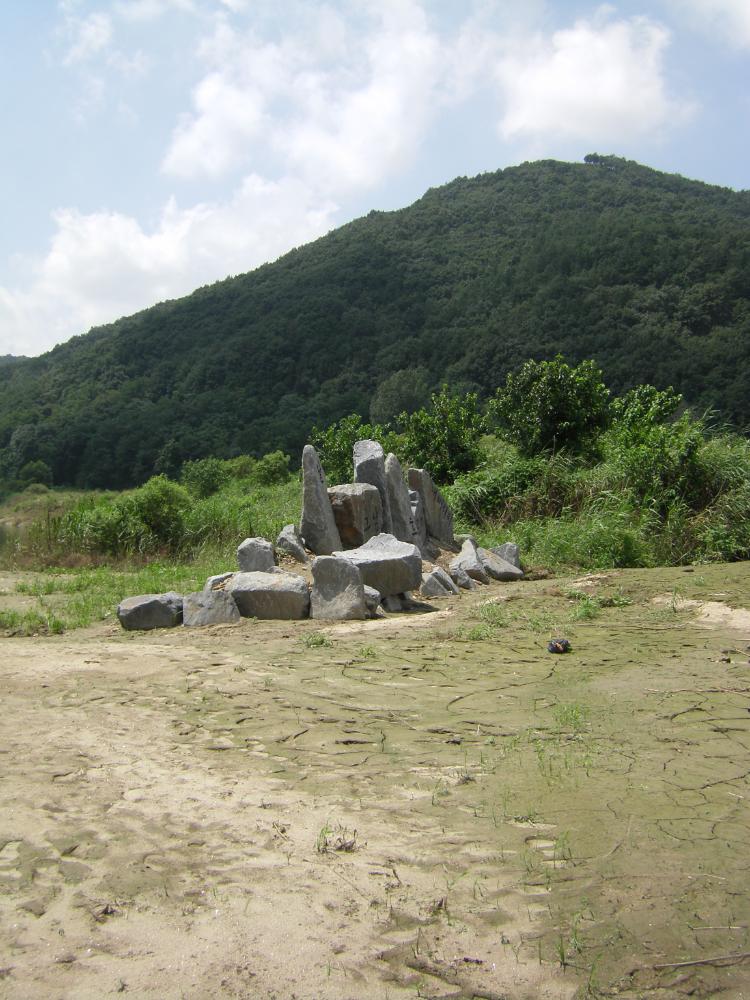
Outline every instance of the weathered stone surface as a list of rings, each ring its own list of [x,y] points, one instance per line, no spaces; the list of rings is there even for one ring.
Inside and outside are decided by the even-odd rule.
[[[405,592],[419,587],[421,580],[421,556],[417,546],[397,540],[391,533],[381,533],[358,548],[334,553],[337,557],[349,560],[359,568],[364,583],[378,590],[382,597]]]
[[[311,594],[311,608],[310,613],[312,618],[332,620],[348,620],[365,619],[367,615],[364,588],[359,570],[355,565],[345,560],[329,556],[321,556],[313,560],[312,567],[313,584]]]
[[[303,577],[277,570],[273,572],[239,572],[225,585],[225,590],[232,595],[242,616],[266,619],[299,619],[308,617],[310,602],[308,586]]]
[[[381,596],[379,591],[374,588],[364,584],[364,598],[368,613],[372,616],[375,616],[381,603]]]
[[[385,477],[391,515],[392,533],[399,540],[416,545],[421,551],[421,539],[415,523],[409,491],[405,481],[402,468],[395,454],[389,453],[385,460]]]
[[[212,591],[222,589],[226,582],[234,576],[234,572],[226,572],[212,576],[207,579],[203,589],[205,591]]]
[[[410,503],[415,532],[418,540],[415,542],[424,554],[427,541],[427,531],[424,513],[424,505],[420,493],[415,490],[409,490]]]
[[[402,595],[392,594],[383,598],[381,603],[384,610],[388,613],[399,613],[404,610],[405,602]]]
[[[433,482],[427,470],[421,469],[409,469],[408,474],[409,487],[420,494],[422,500],[427,533],[439,541],[451,544],[453,541],[453,515],[445,499]]]
[[[485,584],[489,584],[489,577],[479,557],[476,545],[471,539],[467,539],[463,544],[460,552],[450,564],[451,574],[454,569],[462,569],[467,573],[469,577],[481,583]]]
[[[183,626],[204,626],[225,623],[236,623],[242,619],[233,596],[223,590],[205,591],[186,594],[183,601]]]
[[[477,548],[477,554],[482,564],[489,576],[499,581],[510,582],[522,579],[524,574],[521,570],[502,558],[493,551],[482,548]]]
[[[289,524],[284,527],[279,534],[276,540],[276,549],[285,552],[293,557],[297,561],[303,563],[307,563],[307,555],[299,533],[295,525]]]
[[[382,501],[378,488],[368,483],[339,484],[329,488],[328,493],[336,525],[343,548],[356,548],[381,532],[383,522]]]
[[[382,531],[386,533],[392,533],[392,520],[385,473],[385,459],[382,447],[378,442],[368,439],[363,439],[355,443],[353,451],[354,479],[355,483],[367,483],[376,487],[380,495],[382,506]]]
[[[126,598],[118,605],[117,616],[123,628],[127,630],[149,630],[157,628],[167,628],[179,625],[182,619],[183,596],[174,592],[168,592],[163,594],[147,594]]]
[[[268,572],[276,565],[274,548],[271,542],[261,537],[245,538],[237,550],[237,561],[241,572]]]
[[[303,450],[302,460],[303,482],[303,503],[300,527],[300,533],[307,548],[317,555],[329,555],[335,550],[340,549],[342,544],[336,524],[328,495],[325,475],[315,449],[310,445],[306,445]]]
[[[457,586],[462,589],[472,590],[477,588],[478,584],[468,575],[464,569],[453,565],[452,563],[449,568],[450,577]]]
[[[459,590],[449,574],[441,566],[435,566],[432,571],[432,573],[445,588],[452,594],[458,594]]]
[[[433,571],[422,575],[421,593],[425,597],[436,599],[450,597],[454,591],[448,589]],[[456,587],[451,580],[451,588]]]
[[[520,570],[521,569],[520,552],[519,546],[515,543],[511,542],[507,542],[497,546],[492,547],[491,551],[510,564]]]

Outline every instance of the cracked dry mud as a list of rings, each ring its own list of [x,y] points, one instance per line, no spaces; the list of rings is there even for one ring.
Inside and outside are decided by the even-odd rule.
[[[442,605],[440,613],[326,627],[313,623],[243,623],[238,626],[127,635],[108,625],[59,637],[0,640],[2,783],[0,787],[0,996],[11,998],[98,998],[115,995],[165,998],[387,998],[744,997],[749,995],[750,708],[750,564],[681,570],[621,571],[581,579],[492,586]],[[571,621],[570,587],[595,595],[624,597],[589,621]],[[500,599],[505,622],[470,639],[482,601]],[[563,632],[574,648],[564,657],[546,653],[547,639]],[[301,640],[312,632],[324,633],[331,645],[308,648]],[[727,613],[700,615],[706,603],[720,604]]]

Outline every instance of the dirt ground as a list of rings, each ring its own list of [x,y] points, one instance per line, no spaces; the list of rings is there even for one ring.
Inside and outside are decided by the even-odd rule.
[[[494,585],[439,605],[438,611],[346,625],[245,622],[237,626],[127,634],[110,624],[57,637],[0,640],[0,996],[14,1000],[92,1000],[113,995],[171,1000],[201,998],[379,998],[750,997],[750,697],[750,563],[690,570],[624,571],[566,580]],[[570,638],[572,652],[554,656],[545,647],[552,634]],[[599,599],[585,615],[571,589]]]

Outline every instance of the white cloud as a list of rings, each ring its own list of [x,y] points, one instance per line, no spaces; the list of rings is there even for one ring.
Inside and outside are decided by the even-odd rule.
[[[105,13],[100,11],[95,11],[83,19],[73,15],[67,15],[67,31],[72,40],[63,60],[64,65],[70,66],[87,60],[108,47],[111,41],[113,33],[111,18]]]
[[[746,0],[679,0],[679,4],[673,1],[673,5],[680,14],[687,14],[700,27],[714,31],[736,48],[750,48],[750,2]]]
[[[602,8],[593,20],[579,20],[570,28],[556,32],[550,37],[535,36],[527,39],[502,56],[495,69],[506,106],[499,125],[503,137],[570,137],[601,142],[626,142],[637,136],[652,135],[690,114],[690,106],[668,97],[662,57],[670,39],[668,29],[644,17],[609,21],[610,8]]]
[[[115,212],[81,213],[74,209],[59,210],[54,217],[56,229],[47,254],[39,261],[26,262],[26,275],[19,288],[0,287],[0,353],[36,354],[71,336],[164,299],[188,293],[201,284],[246,271],[326,232],[331,226],[336,204],[321,201],[305,184],[291,177],[269,182],[255,175],[248,175],[227,203],[215,204],[203,203],[181,210],[172,198],[165,206],[156,225],[149,232],[135,218]]]

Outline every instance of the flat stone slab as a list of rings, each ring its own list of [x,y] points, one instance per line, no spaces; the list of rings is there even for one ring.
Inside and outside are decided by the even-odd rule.
[[[383,521],[383,511],[380,493],[376,487],[368,483],[353,483],[333,486],[328,489],[328,494],[343,548],[357,548],[382,531]]]
[[[341,541],[328,495],[326,478],[316,451],[311,445],[306,445],[303,450],[302,459],[303,485],[302,512],[300,526],[300,533],[307,548],[317,555],[328,555],[343,546]]]
[[[146,630],[175,627],[181,623],[183,611],[183,596],[175,592],[168,592],[161,594],[146,594],[126,598],[117,606],[117,616],[123,628],[127,630]]]
[[[496,580],[506,582],[511,582],[523,579],[524,574],[522,570],[499,556],[495,552],[479,547],[477,551],[478,556],[484,568],[489,576]]]
[[[290,524],[283,527],[276,540],[276,549],[285,552],[293,557],[297,561],[301,563],[306,564],[308,560],[306,552],[301,538],[295,525]]]
[[[438,488],[434,484],[428,471],[424,469],[408,469],[408,481],[410,489],[419,493],[422,500],[427,533],[440,542],[452,544],[454,536],[453,531],[453,515],[447,502]]]
[[[274,548],[271,542],[262,537],[252,537],[244,540],[237,549],[237,559],[240,572],[270,572],[276,564]]]
[[[237,573],[225,586],[225,591],[232,595],[242,616],[264,619],[300,619],[309,617],[310,597],[307,583],[303,577],[278,570],[270,573],[258,572]]]
[[[217,624],[236,623],[240,621],[241,617],[235,601],[232,595],[223,590],[204,591],[185,594],[183,602],[183,626],[197,627]]]
[[[312,564],[311,617],[315,619],[336,620],[360,620],[368,617],[368,613],[363,582],[358,567],[348,561],[331,556],[316,557]]]
[[[333,553],[336,557],[348,560],[358,567],[364,583],[378,591],[382,598],[419,588],[421,581],[421,554],[415,545],[399,541],[390,533],[380,533],[358,548]]]

